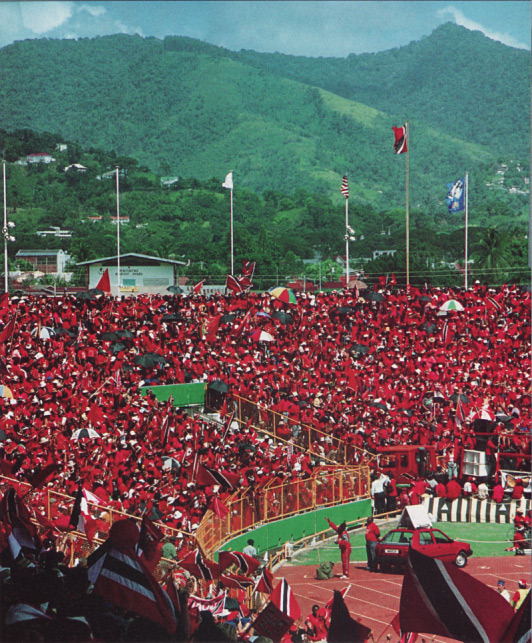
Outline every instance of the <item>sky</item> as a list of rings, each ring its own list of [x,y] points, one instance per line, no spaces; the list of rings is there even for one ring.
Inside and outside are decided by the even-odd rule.
[[[40,38],[78,38],[121,33],[160,38],[170,35],[191,37],[232,50],[249,49],[261,52],[273,52],[314,57],[344,57],[350,54],[370,53],[403,46],[427,36],[439,25],[449,21],[473,30],[481,31],[488,37],[512,47],[531,50],[531,4],[529,0],[448,2],[444,0],[394,1],[304,1],[294,0],[260,1],[107,1],[35,1],[16,2],[4,0],[0,4],[0,48],[18,40]]]

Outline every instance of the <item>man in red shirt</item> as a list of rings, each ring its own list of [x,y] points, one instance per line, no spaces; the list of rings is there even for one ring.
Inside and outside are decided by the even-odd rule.
[[[366,542],[367,563],[367,567],[366,569],[372,572],[376,572],[377,568],[375,558],[376,545],[380,536],[380,530],[374,521],[372,517],[369,517],[366,522],[365,538]]]
[[[312,612],[306,618],[305,622],[308,640],[313,641],[326,641],[327,637],[326,610],[323,608],[320,609],[318,605],[316,604],[312,606]]]
[[[340,526],[336,526],[333,522],[326,518],[331,528],[337,532],[338,538],[337,542],[340,549],[342,565],[342,574],[341,578],[345,579],[349,578],[349,564],[351,549],[351,545],[349,539],[346,522],[344,521]]]

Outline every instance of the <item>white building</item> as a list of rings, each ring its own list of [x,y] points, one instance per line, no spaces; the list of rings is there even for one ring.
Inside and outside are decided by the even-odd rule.
[[[178,271],[179,266],[186,266],[185,262],[167,259],[134,253],[120,255],[120,294],[125,295],[146,293],[151,294],[168,294],[167,287],[178,285],[179,276]],[[95,288],[106,270],[109,270],[111,292],[114,296],[118,294],[118,274],[117,255],[78,263],[79,267],[83,266],[87,268],[88,288]]]

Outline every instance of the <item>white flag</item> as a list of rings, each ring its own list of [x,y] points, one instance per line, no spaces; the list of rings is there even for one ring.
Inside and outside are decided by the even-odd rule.
[[[228,189],[233,189],[233,175],[232,177],[233,172],[232,171],[227,174],[224,182],[221,186]]]

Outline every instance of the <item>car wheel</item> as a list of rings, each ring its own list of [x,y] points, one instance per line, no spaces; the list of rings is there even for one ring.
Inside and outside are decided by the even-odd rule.
[[[464,551],[460,551],[457,555],[454,562],[460,568],[465,567],[467,563],[467,556]]]

